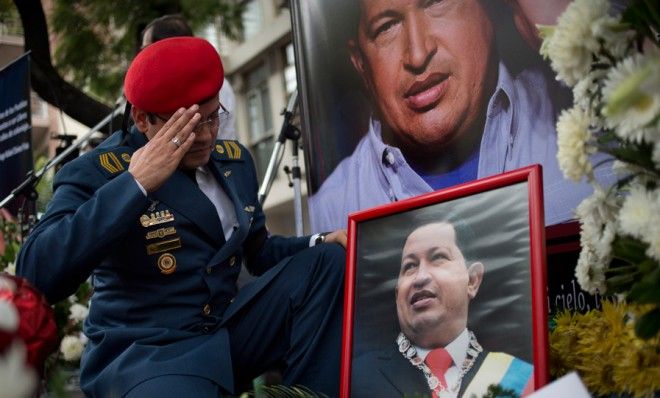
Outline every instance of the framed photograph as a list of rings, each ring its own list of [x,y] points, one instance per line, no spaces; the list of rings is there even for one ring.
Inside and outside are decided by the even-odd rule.
[[[513,171],[351,214],[348,227],[348,246],[340,396],[357,398],[378,396],[397,397],[444,397],[446,391],[457,397],[483,396],[491,384],[524,396],[548,382],[546,267],[541,166],[533,165]]]

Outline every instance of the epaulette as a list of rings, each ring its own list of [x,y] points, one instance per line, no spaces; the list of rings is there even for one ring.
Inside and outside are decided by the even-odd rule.
[[[238,141],[234,140],[217,140],[213,150],[212,155],[216,160],[225,161],[245,161],[245,149]]]
[[[94,161],[98,168],[109,178],[115,177],[128,169],[131,159],[132,149],[128,147],[118,147],[108,150],[99,152],[95,157]]]

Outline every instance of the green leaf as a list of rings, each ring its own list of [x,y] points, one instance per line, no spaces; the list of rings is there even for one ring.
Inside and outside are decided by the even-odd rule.
[[[621,142],[621,145],[615,146],[614,147],[600,146],[599,149],[603,152],[607,153],[624,162],[641,167],[657,175],[658,171],[653,160],[653,146],[644,142],[640,144],[628,142]]]
[[[617,236],[612,243],[612,248],[614,257],[625,260],[633,264],[637,264],[647,259],[645,253],[648,245],[638,239],[626,236]]]
[[[634,284],[627,297],[628,300],[643,304],[653,303],[656,304],[660,304],[660,286],[656,283],[642,282]]]
[[[241,36],[242,28],[242,13],[247,2],[228,0],[147,0],[143,1],[121,0],[110,1],[102,0],[58,0],[53,2],[53,8],[49,18],[50,25],[57,38],[57,48],[55,54],[57,68],[63,76],[70,76],[74,83],[102,100],[114,100],[120,92],[124,73],[129,63],[135,55],[141,31],[152,20],[166,14],[181,14],[186,18],[194,32],[198,34],[209,24],[219,21],[221,30],[227,37],[235,39]]]
[[[645,314],[636,322],[635,327],[635,331],[637,336],[642,339],[646,340],[652,338],[657,334],[660,329],[660,308],[656,307]]]

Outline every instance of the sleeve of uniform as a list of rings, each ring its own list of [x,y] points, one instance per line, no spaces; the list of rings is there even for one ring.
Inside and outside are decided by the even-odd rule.
[[[249,192],[253,192],[253,197],[249,200],[255,204],[253,219],[249,234],[244,244],[244,250],[247,270],[252,274],[260,275],[269,269],[283,259],[309,247],[310,235],[299,237],[286,237],[275,235],[271,235],[267,232],[265,215],[261,206],[258,201],[258,187],[256,172],[252,158],[246,150],[247,162],[250,172],[253,189]]]
[[[147,200],[140,190],[131,174],[127,171],[108,181],[86,157],[72,162],[59,171],[53,184],[54,194],[45,214],[32,232],[22,247],[17,260],[17,274],[25,277],[44,293],[52,303],[56,302],[75,292],[80,283],[89,277],[94,268],[115,246],[121,240],[124,233],[137,218],[147,204]]]

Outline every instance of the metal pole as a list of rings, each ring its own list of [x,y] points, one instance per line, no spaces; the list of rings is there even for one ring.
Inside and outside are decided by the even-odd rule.
[[[291,125],[291,120],[293,116],[298,99],[298,94],[297,90],[292,93],[286,108],[283,112],[284,118],[282,126],[276,143],[275,143],[263,181],[258,193],[258,199],[261,205],[263,204],[269,192],[273,182],[277,168],[278,168],[283,156],[284,147]]]
[[[301,172],[298,161],[298,139],[293,140],[292,171],[292,177],[294,192],[294,213],[296,236],[300,237],[303,236],[303,227],[302,204],[301,181]]]

